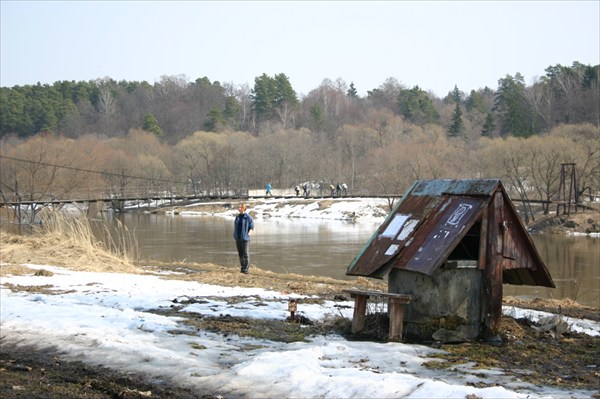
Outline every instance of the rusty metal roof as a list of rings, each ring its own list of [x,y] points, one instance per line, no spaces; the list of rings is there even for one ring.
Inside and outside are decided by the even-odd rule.
[[[512,246],[518,252],[528,252],[525,256],[517,256],[517,261],[523,260],[523,267],[514,264],[510,266],[515,272],[505,272],[504,282],[513,284],[554,285],[526,230],[520,221],[499,179],[478,179],[476,180],[428,180],[416,181],[403,197],[401,201],[372,236],[367,244],[349,266],[346,274],[382,278],[392,267],[430,275],[447,260],[449,256],[476,224],[481,222],[485,210],[491,202],[494,193],[501,192],[505,198],[507,219],[514,212],[510,225],[520,225],[511,229],[513,240],[521,244]],[[485,260],[479,260],[479,266],[483,269]],[[530,270],[523,272],[521,268]],[[470,255],[477,257],[477,253]],[[478,229],[474,229],[477,235]]]
[[[436,198],[440,201],[431,201],[429,211],[421,217],[421,223],[411,234],[411,240],[410,245],[404,246],[403,256],[397,259],[396,266],[408,270],[430,274],[442,263],[447,259],[450,252],[458,243],[471,227],[486,204],[483,198],[474,198],[443,195],[439,197],[426,197],[431,199]],[[406,205],[413,205],[415,196],[407,199]],[[407,206],[413,216],[417,214],[411,206]]]
[[[423,180],[414,182],[412,187],[408,190],[411,196],[438,196],[443,194],[462,195],[481,195],[490,196],[501,183],[499,179],[467,179],[457,180],[443,179],[441,180]]]

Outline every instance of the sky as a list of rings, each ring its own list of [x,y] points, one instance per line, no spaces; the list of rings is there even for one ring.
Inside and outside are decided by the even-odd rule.
[[[0,87],[39,83],[51,84],[57,81],[87,81],[109,77],[116,80],[158,82],[164,76],[184,77],[190,82],[203,77],[223,83],[253,86],[255,77],[284,73],[300,97],[320,86],[325,79],[353,83],[361,96],[392,78],[408,89],[416,86],[442,97],[456,87],[465,92],[486,87],[497,89],[499,79],[521,73],[528,85],[544,74],[547,67],[557,65],[570,66],[576,61],[586,65],[600,65],[600,1],[581,1],[213,1],[25,1],[1,0]]]
[[[254,288],[224,287],[189,281],[163,279],[159,276],[72,271],[47,265],[26,265],[32,269],[31,274],[3,277],[0,286],[0,314],[3,344],[36,345],[41,349],[59,347],[63,358],[103,365],[122,372],[143,373],[158,379],[171,379],[200,392],[219,393],[227,397],[275,398],[466,398],[590,398],[594,392],[579,390],[561,390],[552,387],[528,384],[497,369],[479,369],[470,364],[456,365],[447,370],[432,370],[423,366],[423,362],[434,360],[429,356],[442,351],[428,346],[392,342],[384,343],[349,341],[338,335],[312,337],[308,342],[284,343],[233,335],[225,336],[184,326],[179,317],[162,315],[150,310],[172,307],[175,299],[183,311],[206,317],[227,314],[236,317],[284,320],[289,314],[287,306],[290,299],[298,300],[297,314],[318,322],[338,315],[352,319],[353,303],[349,301],[312,303],[297,295]],[[600,335],[600,323],[569,318],[568,322],[574,330],[591,335]],[[503,312],[517,318],[528,318],[535,322],[550,314],[504,306]],[[49,287],[57,293],[38,293],[34,290],[11,292],[8,285]],[[51,272],[51,276],[33,276],[38,268]],[[245,297],[241,300],[227,300],[231,297]]]

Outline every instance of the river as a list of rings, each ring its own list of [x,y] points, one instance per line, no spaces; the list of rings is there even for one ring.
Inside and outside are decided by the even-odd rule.
[[[257,220],[250,247],[251,263],[263,269],[277,272],[327,276],[339,279],[353,278],[345,275],[346,268],[367,242],[379,223],[356,223],[334,220],[270,218]],[[240,267],[232,236],[233,222],[231,218],[212,216],[188,216],[139,213],[127,213],[120,216],[125,226],[134,233],[138,243],[142,260],[202,262],[209,262],[234,268]],[[571,298],[584,305],[600,308],[600,238],[567,236],[551,234],[533,234],[532,238],[540,255],[546,264],[556,285],[555,289],[545,287],[504,285],[504,294],[529,299],[537,298]]]

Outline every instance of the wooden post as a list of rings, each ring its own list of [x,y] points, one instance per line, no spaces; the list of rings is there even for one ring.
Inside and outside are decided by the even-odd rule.
[[[486,255],[486,263],[483,275],[482,307],[483,333],[484,337],[492,337],[498,334],[502,314],[503,278],[503,258],[505,242],[505,238],[504,197],[500,191],[496,191],[494,194],[488,210],[488,240],[488,248]]]
[[[18,183],[19,182],[15,181],[15,192],[17,201],[17,205],[16,212],[17,213],[18,225],[21,225],[22,221],[21,220],[21,206],[20,201],[21,203],[21,197],[18,191]]]
[[[344,290],[343,292],[348,293],[355,301],[352,325],[352,333],[356,333],[362,331],[365,325],[367,300],[371,297],[383,297],[388,298],[388,308],[389,326],[388,339],[391,341],[396,341],[400,342],[402,338],[403,327],[404,305],[410,303],[412,296],[402,294],[386,293],[373,291],[351,290]]]
[[[395,341],[400,342],[402,339],[403,326],[404,304],[408,302],[404,299],[390,297],[388,302],[389,310],[389,341]]]
[[[366,307],[368,296],[359,294],[354,294],[355,302],[353,318],[352,327],[352,334],[363,330],[365,325]]]

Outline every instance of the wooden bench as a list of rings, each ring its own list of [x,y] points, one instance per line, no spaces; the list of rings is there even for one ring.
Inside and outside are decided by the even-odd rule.
[[[388,337],[389,341],[395,341],[400,342],[402,338],[403,322],[404,310],[403,306],[412,300],[412,296],[401,294],[387,293],[376,291],[350,290],[343,290],[344,293],[348,293],[355,301],[352,325],[352,332],[355,333],[362,331],[365,325],[366,308],[369,297],[388,298],[389,333]]]

